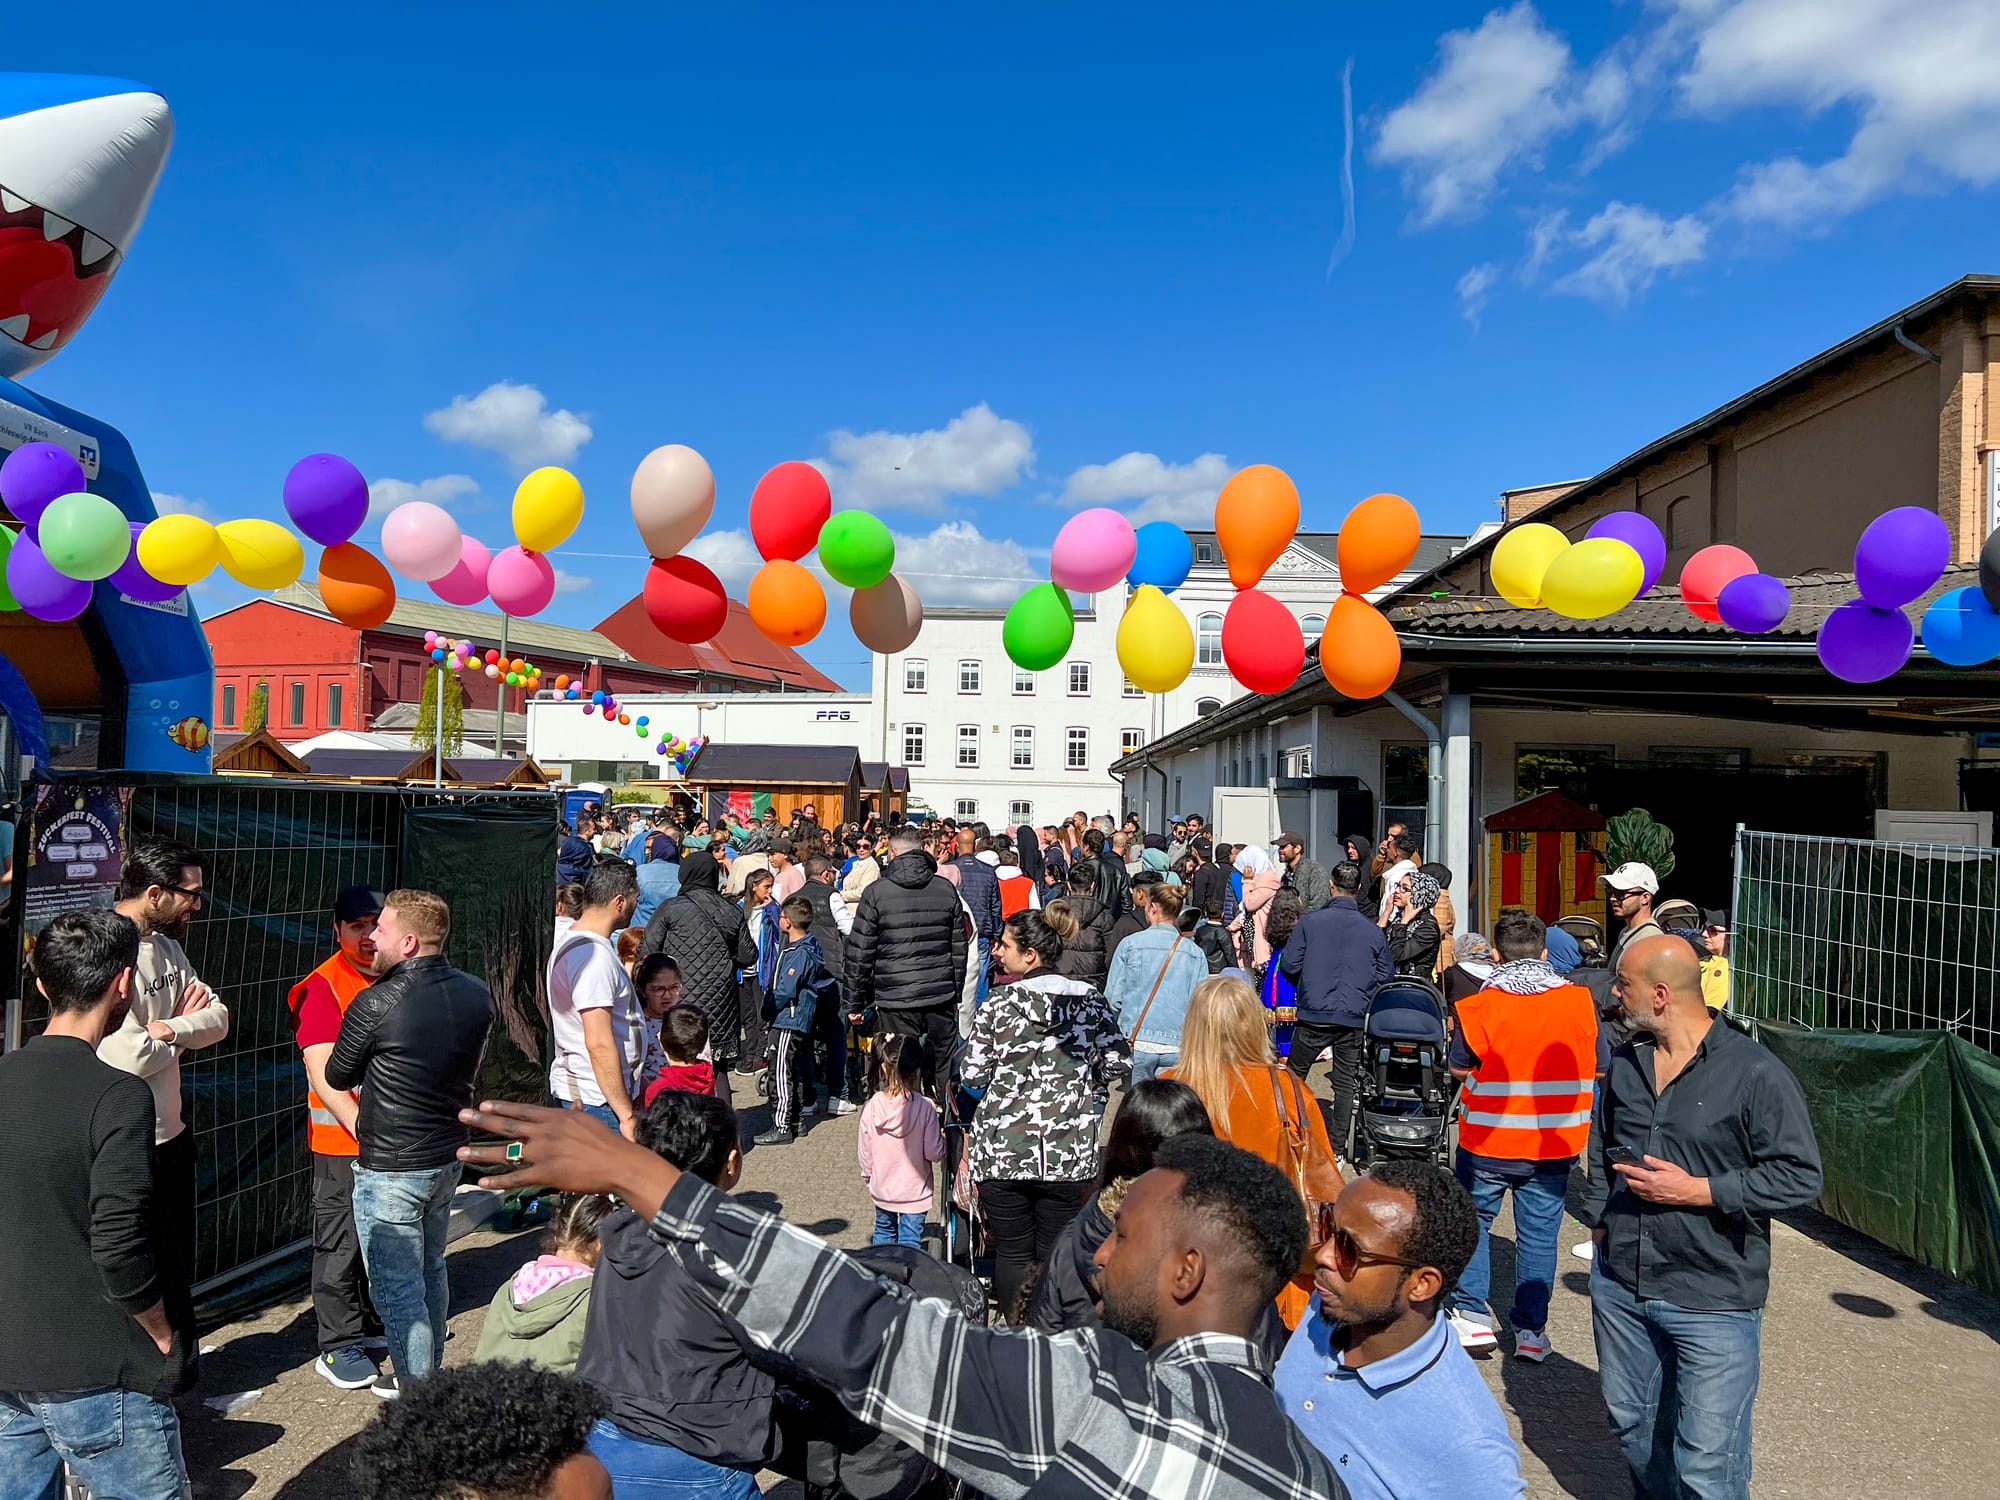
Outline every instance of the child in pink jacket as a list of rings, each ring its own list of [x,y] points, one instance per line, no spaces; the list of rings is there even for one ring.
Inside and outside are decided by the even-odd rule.
[[[940,1118],[934,1103],[921,1092],[921,1050],[915,1039],[900,1036],[876,1037],[873,1049],[875,1091],[861,1113],[858,1150],[861,1173],[877,1209],[872,1243],[920,1246],[926,1216],[933,1203],[935,1165],[944,1158]]]

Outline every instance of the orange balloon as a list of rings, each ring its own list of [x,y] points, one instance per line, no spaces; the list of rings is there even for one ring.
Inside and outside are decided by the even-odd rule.
[[[622,725],[628,726],[632,723],[628,713],[620,712],[617,717],[618,722]]]
[[[779,645],[798,646],[814,640],[824,625],[827,601],[819,583],[806,568],[793,561],[776,559],[764,563],[751,582],[746,601],[753,622],[768,639]]]
[[[385,624],[396,604],[395,587],[385,566],[362,547],[348,541],[324,550],[319,564],[318,585],[323,603],[330,614],[349,628],[366,629]]]
[[[560,691],[567,688],[571,680],[567,674],[559,674],[555,682],[554,686],[556,690]]]
[[[1353,507],[1339,529],[1336,551],[1342,589],[1356,595],[1365,595],[1391,581],[1412,562],[1421,538],[1421,522],[1415,507],[1401,496],[1385,493],[1368,497]]]
[[[1290,543],[1297,530],[1301,512],[1299,493],[1290,477],[1274,466],[1258,464],[1240,470],[1224,484],[1216,503],[1215,530],[1227,564],[1232,584],[1240,590],[1255,586]]]
[[[1361,700],[1374,699],[1394,686],[1402,664],[1400,642],[1393,626],[1376,606],[1353,594],[1343,593],[1334,605],[1320,643],[1320,664],[1327,681],[1347,698]]]

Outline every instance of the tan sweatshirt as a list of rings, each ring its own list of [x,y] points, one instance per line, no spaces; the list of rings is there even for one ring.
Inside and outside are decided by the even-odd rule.
[[[183,1129],[180,1057],[182,1051],[209,1047],[228,1035],[230,1015],[219,997],[198,1010],[180,1014],[182,996],[197,978],[182,947],[172,938],[155,934],[141,940],[131,1008],[121,1027],[101,1041],[97,1054],[103,1062],[145,1080],[155,1096],[156,1146],[177,1137]],[[175,1033],[173,1042],[162,1042],[148,1034],[148,1022],[162,1021]]]

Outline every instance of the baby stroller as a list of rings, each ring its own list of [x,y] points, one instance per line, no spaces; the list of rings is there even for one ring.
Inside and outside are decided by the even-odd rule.
[[[1399,975],[1381,986],[1371,999],[1363,1023],[1363,1054],[1357,1088],[1356,1166],[1380,1159],[1426,1159],[1448,1164],[1448,1130],[1456,1088],[1447,1063],[1446,1005],[1441,992],[1425,978]]]

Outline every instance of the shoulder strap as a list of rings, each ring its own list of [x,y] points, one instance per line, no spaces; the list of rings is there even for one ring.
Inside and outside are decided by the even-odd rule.
[[[1294,1124],[1291,1112],[1287,1110],[1279,1082],[1280,1073],[1289,1074],[1290,1069],[1272,1063],[1269,1068],[1271,1085],[1282,1131],[1296,1141],[1305,1137],[1303,1098],[1295,1099],[1300,1123]],[[1295,1093],[1301,1089],[1294,1075],[1290,1080]]]
[[[1177,933],[1133,1028],[1127,1041],[1135,1043],[1152,1004],[1161,987],[1174,955],[1184,938],[1185,934]]]

